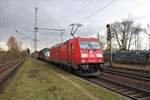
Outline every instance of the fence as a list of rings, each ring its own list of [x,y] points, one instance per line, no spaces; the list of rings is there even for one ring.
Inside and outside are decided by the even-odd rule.
[[[116,51],[118,52],[113,52],[112,55],[112,61],[115,63],[131,64],[146,65],[150,65],[150,52],[148,51]],[[104,57],[105,61],[109,61],[109,55],[110,53],[109,52],[105,52],[104,55]]]

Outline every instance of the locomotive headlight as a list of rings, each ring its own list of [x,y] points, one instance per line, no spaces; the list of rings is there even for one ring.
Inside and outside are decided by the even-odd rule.
[[[103,55],[101,54],[96,54],[96,57],[103,57]]]
[[[81,57],[84,58],[88,57],[88,54],[81,54]]]
[[[83,63],[85,63],[87,61],[83,59],[82,62]]]

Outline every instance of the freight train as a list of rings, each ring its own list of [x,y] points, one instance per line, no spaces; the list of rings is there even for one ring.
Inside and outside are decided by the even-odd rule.
[[[63,43],[58,44],[54,46],[49,49],[50,48],[45,48],[40,51],[39,50],[38,58],[54,63],[58,65],[59,65],[59,67],[66,69],[70,71],[73,71],[78,74],[82,76],[96,76],[100,74],[101,69],[103,66],[104,62],[103,55],[103,51],[101,46],[99,43],[97,38],[81,38],[77,37],[79,38],[74,38],[67,41]]]

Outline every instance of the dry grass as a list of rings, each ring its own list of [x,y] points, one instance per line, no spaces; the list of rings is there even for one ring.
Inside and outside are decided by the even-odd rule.
[[[29,58],[20,68],[18,72],[13,79],[10,84],[6,87],[4,91],[0,96],[0,100],[91,100],[90,96],[85,93],[82,92],[80,88],[78,88],[70,82],[74,82],[76,84],[80,85],[84,91],[90,93],[90,95],[91,95],[100,99],[101,100],[121,100],[121,98],[116,96],[109,91],[107,91],[104,89],[97,86],[93,85],[90,83],[84,81],[75,76],[65,72],[57,68],[56,68],[49,64]],[[63,78],[58,75],[61,75],[67,79],[65,79]]]

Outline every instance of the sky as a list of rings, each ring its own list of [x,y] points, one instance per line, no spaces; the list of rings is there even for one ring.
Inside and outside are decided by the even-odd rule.
[[[33,47],[33,41],[29,39],[22,35],[20,34],[23,33],[27,35],[32,38],[33,38],[34,19],[35,13],[35,7],[38,7],[37,16],[37,26],[40,27],[56,29],[63,29],[67,30],[64,33],[63,37],[64,41],[70,38],[72,38],[70,34],[71,27],[69,25],[73,23],[80,23],[83,25],[78,30],[76,34],[76,36],[85,37],[90,37],[95,36],[99,32],[100,35],[106,35],[106,24],[115,22],[116,21],[120,21],[124,19],[129,18],[133,19],[135,22],[135,24],[141,24],[142,27],[146,27],[146,25],[150,23],[150,0],[0,0],[0,47],[7,49],[6,43],[9,37],[14,35],[17,39],[17,40],[22,42],[24,48],[30,47],[29,48]],[[58,43],[60,43],[60,32],[44,30],[39,30],[38,35],[38,50],[39,50],[45,47],[50,47]],[[144,49],[148,49],[148,39],[147,35],[143,34],[140,35],[143,44],[142,47]],[[110,3],[111,3],[112,1],[113,3],[106,7],[104,7]],[[16,33],[15,30],[17,30],[22,33]]]

